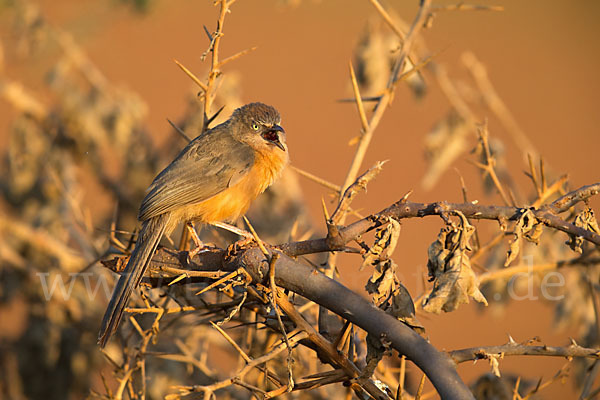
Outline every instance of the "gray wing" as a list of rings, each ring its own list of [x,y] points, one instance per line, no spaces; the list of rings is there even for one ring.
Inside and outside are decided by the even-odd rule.
[[[173,162],[162,171],[154,180],[150,186],[140,208],[138,219],[143,221],[186,205],[201,202],[210,198],[236,183],[249,172],[254,162],[254,153],[250,147],[239,142],[223,132],[213,131],[221,127],[216,128],[196,138],[185,147]]]

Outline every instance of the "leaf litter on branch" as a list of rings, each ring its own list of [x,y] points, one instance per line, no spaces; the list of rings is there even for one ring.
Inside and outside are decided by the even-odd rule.
[[[471,267],[470,260],[467,252],[471,250],[469,242],[475,231],[475,227],[470,224],[465,216],[460,211],[455,211],[461,220],[458,224],[452,221],[448,221],[446,226],[441,229],[436,240],[428,248],[428,267],[430,279],[434,281],[433,289],[424,302],[423,309],[428,312],[438,313],[454,311],[460,304],[468,303],[470,297],[487,306],[487,301],[479,289],[479,282]]]
[[[407,325],[421,335],[425,337],[425,329],[415,316],[415,307],[412,299],[406,287],[402,285],[396,275],[397,264],[390,257],[396,247],[401,229],[401,225],[397,220],[387,217],[387,225],[376,230],[374,243],[363,256],[363,261],[360,270],[368,266],[373,267],[373,272],[366,284],[365,288],[372,297],[373,303],[386,312]],[[390,347],[385,337],[378,337],[368,334],[366,339],[367,347],[367,366],[363,373],[363,377],[370,377],[378,362],[390,351]]]
[[[539,245],[539,239],[543,230],[543,224],[537,220],[532,210],[528,208],[520,217],[515,225],[514,232],[514,239],[510,242],[510,246],[508,251],[506,260],[504,266],[509,266],[511,262],[515,260],[520,251],[522,238]]]
[[[574,222],[575,226],[600,234],[600,229],[594,213],[592,209],[588,207],[577,215]],[[569,239],[566,243],[572,250],[581,254],[583,253],[582,246],[584,240],[583,237],[569,234]]]

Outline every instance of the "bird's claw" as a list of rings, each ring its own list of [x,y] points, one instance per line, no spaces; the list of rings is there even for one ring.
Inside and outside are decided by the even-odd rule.
[[[254,237],[250,236],[251,237],[245,237],[231,244],[227,247],[226,253],[228,257],[234,255],[237,251],[241,249],[246,248],[255,241]]]

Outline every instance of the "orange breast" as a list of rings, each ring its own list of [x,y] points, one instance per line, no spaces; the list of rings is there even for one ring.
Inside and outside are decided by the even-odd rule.
[[[265,153],[256,152],[254,164],[248,174],[233,186],[223,191],[209,199],[200,203],[187,206],[172,213],[175,220],[192,220],[196,222],[207,223],[221,221],[231,221],[235,220],[245,213],[253,200],[267,188],[279,175],[288,161],[287,153],[279,151],[272,151]]]

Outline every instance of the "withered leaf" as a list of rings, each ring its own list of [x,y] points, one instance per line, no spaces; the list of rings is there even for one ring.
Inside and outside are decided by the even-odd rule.
[[[501,377],[501,374],[499,368],[499,363],[498,358],[500,358],[500,356],[496,355],[489,355],[489,360],[491,369],[493,374],[498,377]]]
[[[469,302],[469,296],[477,301],[487,305],[487,301],[479,289],[479,282],[471,267],[467,251],[471,249],[469,242],[475,230],[462,213],[457,212],[460,218],[460,224],[451,222],[440,230],[437,240],[432,243],[428,250],[428,266],[430,277],[435,281],[432,291],[424,302],[423,309],[428,312],[438,313],[442,311],[447,312],[453,311],[461,304]]]
[[[388,224],[384,227],[377,229],[375,236],[375,241],[373,245],[363,256],[363,262],[359,270],[363,270],[365,266],[374,266],[382,259],[387,259],[393,252],[396,247],[401,228],[401,226],[399,222],[392,218],[387,218]],[[377,279],[370,279],[373,281]]]
[[[374,267],[373,272],[366,285],[367,292],[372,295],[373,303],[379,306],[390,297],[391,293],[395,290],[399,281],[395,275],[396,265],[389,257],[396,247],[401,227],[400,223],[392,218],[387,218],[388,224],[384,227],[378,229],[375,235],[375,242],[363,256],[364,260],[360,268],[361,270],[368,265]]]
[[[401,226],[399,222],[391,218],[387,218],[388,225],[377,230],[374,244],[364,256],[364,261],[360,269],[367,265],[374,266],[373,272],[365,287],[367,291],[372,297],[373,303],[394,317],[402,321],[423,336],[425,329],[416,318],[414,304],[408,290],[401,284],[396,275],[397,264],[389,256],[393,251],[397,244]],[[376,349],[380,339],[376,339],[376,343],[371,344],[373,354],[377,353]]]
[[[379,305],[384,300],[388,298],[393,290],[397,283],[397,280],[395,275],[396,265],[392,260],[386,260],[384,261],[378,262],[371,277],[367,282],[365,288],[368,293],[372,295],[373,303]]]
[[[422,336],[425,336],[425,328],[418,320],[415,315],[415,307],[412,299],[406,287],[398,282],[398,286],[392,294],[392,299],[391,303],[385,311],[410,327]]]
[[[523,238],[538,245],[543,229],[543,224],[538,221],[532,210],[528,209],[522,213],[514,227],[514,237],[510,243],[506,261],[503,266],[507,266],[515,260],[519,253],[521,248],[521,239]]]
[[[600,228],[596,219],[594,213],[592,209],[588,207],[577,215],[574,222],[575,226],[600,234]],[[583,242],[583,238],[575,235],[569,234],[569,239],[566,243],[572,250],[581,254],[583,252],[582,248]]]
[[[530,231],[525,233],[524,236],[527,240],[536,244],[537,245],[539,244],[539,240],[543,231],[544,224],[537,222]]]

